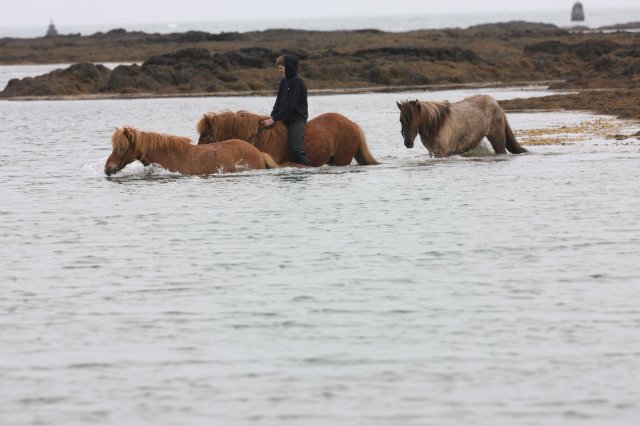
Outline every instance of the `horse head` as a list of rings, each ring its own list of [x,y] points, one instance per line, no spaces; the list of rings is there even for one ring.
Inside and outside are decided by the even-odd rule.
[[[400,112],[401,133],[403,137],[405,147],[410,148],[414,148],[414,142],[419,130],[419,122],[421,106],[420,102],[418,100],[414,101],[405,101],[401,103],[396,102],[398,108]]]
[[[137,158],[137,150],[135,144],[135,129],[127,127],[116,129],[116,130],[112,136],[112,143],[113,149],[105,164],[104,173],[109,176],[118,172]]]
[[[209,144],[215,142],[214,136],[215,130],[212,117],[206,114],[204,114],[202,119],[199,122],[197,128],[199,134],[198,145],[203,144]]]

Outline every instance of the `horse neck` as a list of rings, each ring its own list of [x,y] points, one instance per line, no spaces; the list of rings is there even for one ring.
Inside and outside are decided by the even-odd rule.
[[[262,139],[261,138],[262,131],[258,127],[253,131],[248,129],[244,132],[236,132],[227,134],[223,140],[234,139],[239,139],[244,140],[252,144]]]
[[[221,130],[216,141],[222,141],[232,139],[241,139],[253,143],[258,140],[258,139],[262,133],[262,126],[258,125],[260,116],[254,115],[235,115],[225,124],[218,124],[218,126]]]
[[[426,141],[431,140],[433,135],[432,136],[429,127],[428,119],[425,117],[420,117],[418,121],[418,133],[421,139],[421,140]]]
[[[423,141],[424,140],[433,140],[440,132],[446,119],[450,113],[449,104],[436,104],[432,107],[430,109],[429,113],[422,112],[418,119],[418,131]]]

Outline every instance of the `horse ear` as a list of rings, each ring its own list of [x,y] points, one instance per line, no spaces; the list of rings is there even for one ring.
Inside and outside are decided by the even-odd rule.
[[[399,110],[402,110],[401,105],[400,103],[396,101],[396,104]]]

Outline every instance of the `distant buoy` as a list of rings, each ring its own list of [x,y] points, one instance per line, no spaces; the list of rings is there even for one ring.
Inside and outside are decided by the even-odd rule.
[[[58,32],[54,25],[53,20],[51,20],[46,35],[48,37],[57,36],[58,34]]]
[[[578,2],[576,2],[573,6],[571,16],[571,20],[574,21],[584,21],[584,11],[582,3]]]

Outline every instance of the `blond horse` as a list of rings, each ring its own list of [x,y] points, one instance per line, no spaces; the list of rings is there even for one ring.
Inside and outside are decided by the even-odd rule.
[[[325,113],[309,121],[306,126],[304,149],[313,166],[320,166],[327,164],[340,166],[349,165],[354,158],[360,165],[374,165],[378,163],[369,151],[363,130],[357,124],[340,114],[334,113]],[[248,141],[260,150],[271,155],[276,162],[280,164],[293,162],[293,157],[287,142],[287,128],[281,121],[269,128],[263,128],[259,122],[270,117],[255,114],[245,111],[232,112],[226,111],[217,113],[206,113],[197,124],[197,130],[200,135],[198,144],[209,144],[232,138],[238,138]]]
[[[120,171],[128,164],[138,159],[145,167],[153,163],[158,164],[170,171],[191,175],[232,172],[250,169],[278,168],[277,163],[267,154],[263,153],[247,142],[236,139],[225,141],[219,144],[199,146],[191,144],[190,138],[151,132],[146,132],[130,127],[123,127],[116,130],[112,136],[113,151],[105,163],[104,173],[109,176]]]
[[[504,154],[508,151],[515,154],[526,153],[526,149],[519,145],[507,121],[505,113],[496,101],[488,95],[475,95],[455,103],[444,102],[410,101],[396,103],[400,111],[401,132],[404,139],[404,143],[407,148],[413,148],[415,139],[418,133],[423,144],[431,156],[440,157],[462,154],[478,146],[484,137],[488,139],[497,154]]]

